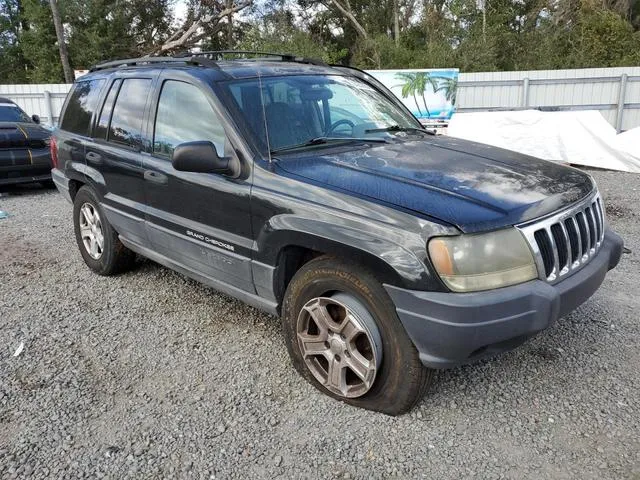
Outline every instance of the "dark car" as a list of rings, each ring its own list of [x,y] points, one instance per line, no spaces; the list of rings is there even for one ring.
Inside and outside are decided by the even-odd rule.
[[[11,100],[0,97],[0,185],[34,182],[51,182],[50,131],[40,125],[40,121],[37,115],[30,117]]]
[[[59,129],[55,132],[53,180],[72,205],[75,235],[83,260],[97,274],[110,275],[132,267],[135,252],[281,318],[284,336],[293,363],[301,375],[326,394],[358,406],[393,414],[405,412],[420,399],[435,369],[459,365],[514,348],[546,328],[589,298],[620,259],[623,241],[606,226],[604,204],[592,177],[579,170],[480,144],[435,135],[425,130],[398,99],[364,71],[288,56],[218,61],[216,52],[187,57],[131,59],[99,65],[75,84],[67,99]]]

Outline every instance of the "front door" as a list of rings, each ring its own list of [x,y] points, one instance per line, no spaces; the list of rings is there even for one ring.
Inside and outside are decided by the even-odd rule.
[[[251,271],[251,258],[252,236],[250,217],[250,183],[248,178],[232,178],[216,174],[175,171],[170,160],[175,146],[188,141],[212,141],[220,156],[231,157],[237,162],[236,153],[226,134],[211,92],[206,87],[165,77],[159,83],[155,98],[156,112],[152,119],[149,135],[152,141],[144,161],[145,192],[147,207],[147,234],[155,251],[181,266],[232,287],[254,293]]]

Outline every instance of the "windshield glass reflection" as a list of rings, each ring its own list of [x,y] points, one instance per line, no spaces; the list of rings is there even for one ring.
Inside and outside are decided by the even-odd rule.
[[[297,146],[303,146],[317,138],[343,139],[390,138],[403,129],[419,129],[420,125],[413,117],[365,82],[353,77],[333,75],[299,75],[295,76],[256,78],[229,82],[228,87],[231,95],[250,130],[272,151]]]

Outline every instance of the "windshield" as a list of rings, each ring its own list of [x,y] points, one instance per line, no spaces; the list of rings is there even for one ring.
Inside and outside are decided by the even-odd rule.
[[[354,77],[327,75],[298,75],[233,81],[226,84],[247,126],[271,152],[288,150],[292,147],[311,148],[328,142],[316,142],[318,138],[341,141],[390,138],[404,129],[419,129],[420,125],[415,118],[388,99],[380,92],[368,84]]]
[[[32,122],[28,115],[15,105],[10,103],[0,103],[0,122]]]

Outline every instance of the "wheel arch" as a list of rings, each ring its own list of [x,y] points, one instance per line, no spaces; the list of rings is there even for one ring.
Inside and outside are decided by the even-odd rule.
[[[259,295],[268,292],[280,305],[289,283],[297,271],[308,261],[321,255],[330,255],[347,261],[370,271],[380,282],[404,288],[427,290],[437,290],[441,288],[425,263],[425,258],[401,243],[401,239],[393,235],[381,235],[380,230],[373,229],[370,223],[357,224],[330,223],[320,220],[287,215],[286,221],[272,221],[269,228],[263,229],[257,240],[257,253],[255,259],[262,268],[260,273],[253,275]],[[262,274],[267,269],[273,269],[271,276]]]
[[[322,239],[305,235],[297,238],[290,243],[281,246],[277,253],[274,277],[274,293],[279,305],[282,302],[286,289],[296,272],[309,261],[320,256],[327,255],[336,257],[365,268],[374,274],[381,283],[386,283],[398,286],[405,285],[402,277],[394,268],[379,257],[356,247],[339,243],[329,239]]]
[[[76,179],[70,179],[68,184],[69,186],[69,195],[71,199],[72,203],[74,201],[76,196],[78,192],[86,183]]]

